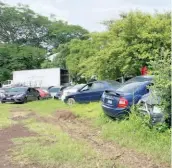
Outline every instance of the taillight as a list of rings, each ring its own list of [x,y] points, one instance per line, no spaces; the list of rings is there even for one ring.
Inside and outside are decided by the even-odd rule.
[[[120,97],[118,105],[118,108],[126,108],[128,105],[128,100],[122,97]]]

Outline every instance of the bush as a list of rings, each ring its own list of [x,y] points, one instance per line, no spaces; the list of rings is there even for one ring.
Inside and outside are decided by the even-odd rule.
[[[164,51],[162,47],[161,51],[161,53],[160,55],[156,55],[154,60],[150,62],[150,68],[152,69],[153,73],[155,76],[154,81],[154,85],[152,89],[156,91],[157,95],[161,98],[161,103],[160,105],[162,108],[166,117],[166,120],[171,127],[171,74],[170,55],[170,51],[168,50]]]

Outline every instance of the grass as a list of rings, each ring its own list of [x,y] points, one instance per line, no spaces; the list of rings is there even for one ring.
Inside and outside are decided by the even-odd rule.
[[[101,129],[102,137],[105,139],[114,141],[118,143],[122,146],[126,146],[128,148],[133,148],[137,151],[147,154],[160,161],[161,162],[170,162],[170,130],[164,131],[166,132],[161,133],[154,129],[151,129],[143,124],[143,120],[138,117],[135,115],[131,115],[129,120],[117,121],[113,121],[103,114],[100,103],[80,104],[75,105],[71,106],[70,107],[59,101],[50,100],[48,101],[42,101],[39,106],[38,103],[40,102],[36,102],[26,105],[33,108],[37,111],[42,114],[52,114],[55,110],[60,109],[68,109],[74,113],[76,115],[82,118],[84,118],[91,119],[93,124],[100,128]]]
[[[37,163],[45,167],[57,167],[61,165],[66,165],[66,167],[94,167],[101,157],[99,157],[97,153],[93,151],[90,146],[83,142],[72,139],[69,135],[65,133],[58,127],[50,124],[40,123],[37,122],[32,119],[33,120],[28,120],[26,121],[26,125],[30,130],[39,134],[40,135],[35,137],[19,138],[13,139],[13,141],[17,146],[13,151],[13,156],[14,154],[13,160],[18,163],[22,162],[22,163],[26,164],[30,164]],[[101,163],[101,167],[105,167],[109,165],[111,163],[102,159]]]
[[[8,118],[10,118],[10,114],[9,109],[10,111],[10,105],[6,105],[0,104],[0,129],[8,127],[11,125],[11,120]]]
[[[123,146],[134,149],[139,152],[141,152],[153,157],[156,161],[161,162],[165,162],[170,163],[170,157],[171,153],[170,152],[171,142],[170,138],[171,134],[170,135],[170,130],[166,130],[165,132],[159,132],[155,129],[151,129],[142,122],[144,121],[137,116],[138,115],[132,114],[129,120],[127,120],[112,122],[107,123],[102,126],[102,134],[103,138],[114,141]]]
[[[30,109],[42,116],[47,116],[51,115],[57,110],[61,109],[65,109],[69,108],[66,104],[59,101],[54,100],[51,99],[51,100],[44,101],[46,100],[31,102],[30,102],[26,104],[22,105],[25,108]]]
[[[159,162],[163,162],[170,163],[170,150],[171,142],[170,140],[171,130],[169,129],[164,132],[158,132],[155,128],[151,129],[142,122],[144,121],[134,114],[131,115],[129,120],[117,121],[113,121],[103,114],[100,104],[101,103],[80,104],[69,106],[59,101],[51,100],[46,101],[39,101],[25,104],[20,106],[23,108],[31,109],[41,115],[46,116],[51,116],[55,111],[65,109],[72,111],[76,115],[82,118],[89,119],[94,125],[100,129],[102,137],[106,140],[114,141],[122,146],[133,149],[136,151],[141,152],[150,156]],[[49,150],[55,153],[56,149],[63,150],[59,147],[64,146],[63,147],[67,153],[62,153],[62,155],[68,156],[63,158],[69,158],[69,162],[73,160],[77,162],[83,158],[85,157],[85,150],[80,146],[85,146],[77,142],[72,140],[69,136],[64,133],[58,128],[41,123],[37,123],[33,120],[28,120],[26,124],[31,130],[43,135],[40,142],[38,144],[37,140],[33,139],[29,142],[27,142],[25,147],[21,150],[21,154],[28,153],[28,158],[39,154],[41,158],[37,159],[42,161],[45,157],[49,158],[50,153],[45,151],[49,148],[46,146],[41,146],[41,143],[47,140],[48,136],[55,137],[55,141],[56,143],[52,143]],[[0,128],[8,126],[11,123],[9,119],[9,105],[0,105],[0,111],[3,111],[5,113],[0,113]],[[76,151],[75,148],[80,154],[75,156],[76,160],[75,160],[69,151],[70,150]],[[57,160],[61,157],[57,153],[51,161],[54,165],[56,159]],[[58,146],[56,140],[60,136],[60,146]],[[44,153],[39,153],[39,150],[46,152]],[[70,147],[66,149],[64,147],[69,145]],[[32,142],[30,148],[30,142]],[[32,150],[36,148],[38,150]],[[31,159],[35,159],[34,157]]]
[[[48,116],[52,115],[55,111],[60,110],[69,110],[73,112],[76,115],[82,118],[95,118],[99,117],[101,109],[101,108],[100,104],[96,103],[84,104],[78,104],[71,106],[67,105],[64,103],[60,101],[56,100],[49,100],[45,101],[38,101],[32,102],[22,105],[24,107],[28,109],[30,109],[34,111],[43,116]]]

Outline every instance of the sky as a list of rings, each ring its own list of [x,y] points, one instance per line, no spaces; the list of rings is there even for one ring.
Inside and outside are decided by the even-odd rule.
[[[30,6],[31,9],[35,11],[35,12],[46,16],[50,16],[52,14],[56,15],[56,19],[61,19],[66,21],[70,24],[80,25],[90,31],[102,31],[105,29],[103,25],[99,23],[105,20],[115,19],[119,18],[119,14],[122,12],[127,12],[131,10],[140,10],[144,12],[148,12],[153,13],[156,11],[163,12],[169,10],[171,10],[171,0],[0,0],[1,1],[10,5],[16,5],[19,3],[25,4]]]

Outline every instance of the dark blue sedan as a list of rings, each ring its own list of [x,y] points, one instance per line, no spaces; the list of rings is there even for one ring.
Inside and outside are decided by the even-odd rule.
[[[102,95],[105,90],[110,89],[111,89],[115,90],[121,86],[121,84],[119,82],[115,81],[96,81],[87,84],[77,92],[72,94],[68,95],[64,98],[64,102],[70,104],[74,104],[75,102],[82,103],[86,103],[96,101],[100,101]]]
[[[106,114],[111,117],[119,118],[122,116],[127,115],[130,110],[130,107],[134,104],[138,103],[138,102],[141,98],[141,97],[149,92],[149,90],[148,86],[152,84],[151,83],[150,81],[145,81],[147,82],[136,82],[125,84],[116,90],[117,91],[111,90],[107,90],[103,93],[102,98],[102,107],[105,113]]]

